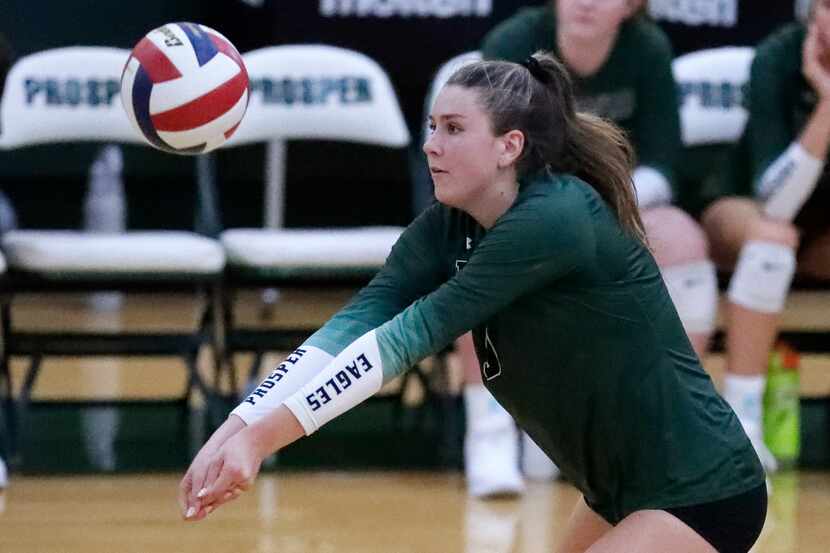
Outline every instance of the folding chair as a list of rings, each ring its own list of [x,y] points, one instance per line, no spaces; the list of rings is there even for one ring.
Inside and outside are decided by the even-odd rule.
[[[359,143],[394,148],[406,148],[410,139],[395,93],[387,76],[378,64],[363,54],[340,48],[322,45],[291,45],[263,48],[243,55],[252,83],[252,91],[248,112],[228,146],[269,141],[269,147],[284,152],[285,141],[313,139]],[[297,229],[279,228],[283,209],[284,168],[272,165],[265,195],[265,219],[267,228],[234,228],[223,231],[220,238],[227,255],[225,316],[227,365],[232,389],[235,378],[233,359],[234,353],[253,352],[254,358],[249,371],[249,379],[257,378],[265,352],[293,350],[316,329],[300,325],[277,329],[257,326],[244,327],[236,323],[234,316],[238,291],[274,287],[308,289],[358,287],[367,283],[382,265],[403,229],[398,227],[309,228]]]
[[[8,356],[24,356],[30,361],[18,400],[21,410],[28,405],[44,356],[77,357],[109,355],[138,356],[177,356],[187,367],[187,385],[182,398],[186,401],[194,386],[209,398],[210,392],[197,371],[197,357],[201,346],[210,341],[220,351],[222,332],[214,323],[221,323],[221,316],[209,307],[218,296],[226,256],[218,241],[187,230],[158,230],[112,234],[93,234],[75,230],[14,230],[3,236],[2,245],[8,265],[5,301],[2,308],[6,350],[2,362],[7,382]],[[39,144],[88,141],[97,142],[140,143],[139,135],[131,127],[121,105],[119,94],[120,75],[129,52],[121,49],[96,47],[71,47],[39,52],[20,59],[9,72],[2,101],[3,132],[0,136],[0,148],[8,150]],[[47,293],[110,290],[192,294],[202,307],[194,329],[186,331],[154,332],[79,332],[69,328],[59,333],[17,329],[13,321],[15,297],[23,293]],[[44,198],[60,191],[44,190]],[[180,228],[193,228],[192,219]]]

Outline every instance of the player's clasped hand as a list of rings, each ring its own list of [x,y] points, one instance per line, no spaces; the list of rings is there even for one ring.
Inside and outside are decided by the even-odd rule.
[[[249,431],[241,430],[214,451],[203,449],[193,462],[180,484],[179,501],[183,517],[188,521],[200,521],[223,504],[233,500],[249,489],[259,471],[264,456],[258,449]]]

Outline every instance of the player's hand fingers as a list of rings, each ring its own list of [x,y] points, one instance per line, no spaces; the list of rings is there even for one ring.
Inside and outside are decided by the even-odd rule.
[[[244,490],[238,487],[234,487],[233,489],[225,493],[224,497],[222,498],[222,502],[231,501],[240,497]]]
[[[201,475],[201,478],[194,478],[193,485],[191,491],[191,501],[190,506],[195,506],[197,510],[202,506],[208,504],[201,500],[200,493],[214,482],[224,466],[224,458],[221,456],[216,456],[208,465]]]
[[[238,477],[237,470],[233,469],[227,465],[224,465],[219,473],[219,475],[213,483],[207,483],[205,487],[198,494],[199,499],[205,505],[210,505],[216,502],[228,491],[234,488]]]
[[[185,516],[188,508],[188,500],[192,486],[192,475],[189,469],[180,482],[179,486],[177,499],[182,515]]]
[[[207,506],[205,510],[210,509],[207,514],[219,507],[225,504],[238,498],[243,492],[240,488],[235,487],[231,490],[226,491],[224,495],[220,499],[213,503]]]
[[[210,505],[216,503],[228,491],[232,491],[236,486],[243,489],[250,484],[250,476],[243,470],[237,467],[224,464],[216,480],[211,484],[208,483],[204,489],[198,493],[199,499],[206,505]]]
[[[192,515],[186,518],[186,522],[197,522],[204,519],[214,508],[210,506],[207,507],[203,506],[196,507]]]

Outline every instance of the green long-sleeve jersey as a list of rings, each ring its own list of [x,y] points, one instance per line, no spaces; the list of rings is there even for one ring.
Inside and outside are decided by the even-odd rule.
[[[626,131],[635,149],[639,165],[650,166],[659,172],[674,186],[674,167],[680,153],[681,143],[677,92],[671,69],[672,51],[668,40],[658,26],[638,16],[623,23],[611,51],[602,66],[592,75],[584,76],[571,72],[577,108],[611,120]],[[515,15],[495,27],[483,40],[481,50],[485,59],[499,59],[520,62],[538,50],[550,51],[561,58],[556,41],[556,18],[552,7],[546,6],[523,8]]]
[[[734,413],[716,392],[689,343],[649,249],[623,231],[609,207],[590,186],[573,176],[540,175],[522,185],[514,205],[487,231],[464,212],[435,203],[406,229],[377,277],[307,342],[334,354],[374,327],[387,380],[426,356],[440,351],[471,328],[486,387],[584,494],[588,503],[613,523],[635,510],[693,504],[725,498],[761,484],[764,478],[760,464]]]

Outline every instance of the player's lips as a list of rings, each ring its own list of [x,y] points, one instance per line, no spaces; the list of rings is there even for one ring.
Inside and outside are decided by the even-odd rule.
[[[446,173],[446,171],[440,168],[436,167],[430,167],[430,171],[432,174],[441,173]]]

